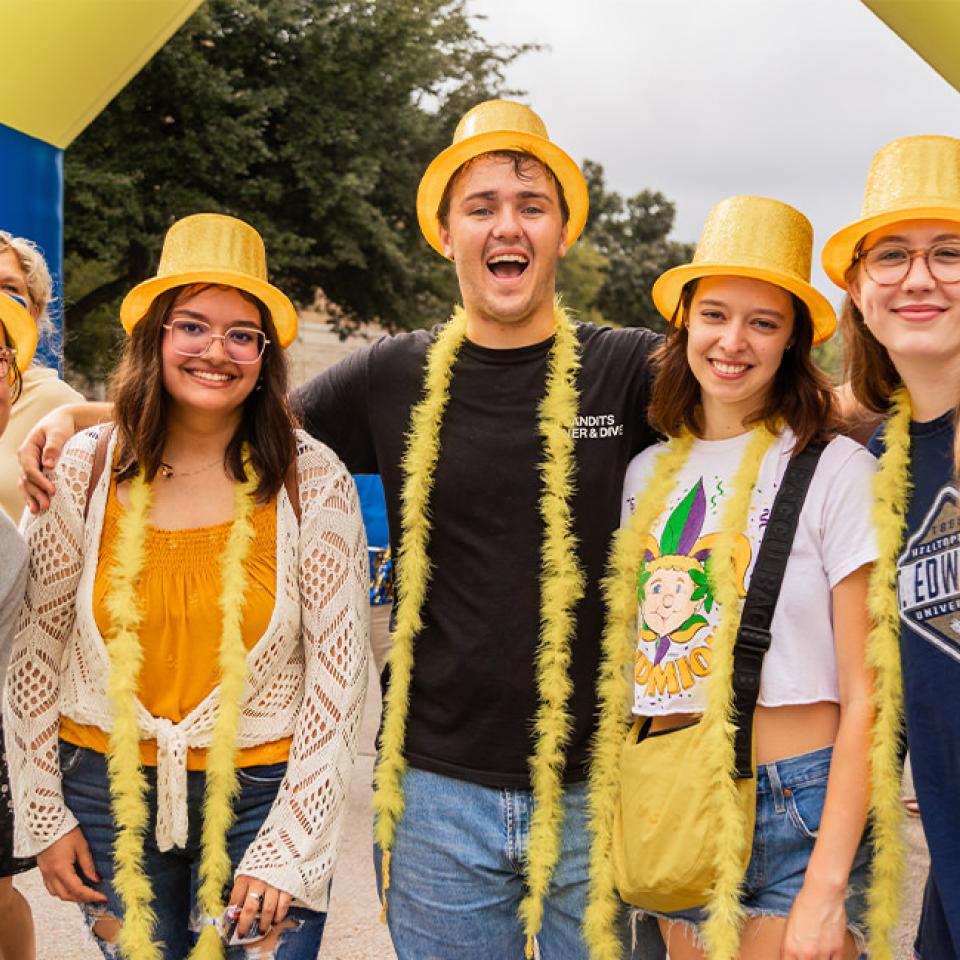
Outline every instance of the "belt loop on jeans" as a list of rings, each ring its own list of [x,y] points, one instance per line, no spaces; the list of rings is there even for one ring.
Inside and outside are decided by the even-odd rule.
[[[785,812],[785,794],[776,764],[771,763],[762,765],[767,774],[770,782],[776,813],[781,813]]]

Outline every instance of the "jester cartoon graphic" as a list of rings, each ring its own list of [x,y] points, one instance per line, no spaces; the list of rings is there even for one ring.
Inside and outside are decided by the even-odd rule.
[[[712,630],[708,617],[715,603],[711,574],[711,556],[719,534],[701,535],[707,510],[702,477],[672,511],[663,529],[659,545],[653,535],[647,534],[644,554],[638,576],[639,626],[635,668],[636,681],[646,700],[691,699],[698,679],[708,676],[711,658]],[[733,559],[739,597],[745,596],[744,578],[750,562],[751,549],[749,540],[741,533],[735,540]]]

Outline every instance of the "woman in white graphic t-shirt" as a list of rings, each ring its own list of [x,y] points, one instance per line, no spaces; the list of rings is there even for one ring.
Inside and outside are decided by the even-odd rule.
[[[633,710],[646,736],[665,734],[701,721],[711,699],[716,637],[722,622],[745,595],[773,501],[791,457],[813,442],[826,442],[804,504],[771,627],[772,641],[763,663],[754,730],[756,757],[756,823],[747,870],[726,908],[715,892],[702,907],[676,911],[640,908],[657,917],[672,960],[723,956],[747,958],[856,958],[862,949],[870,852],[863,835],[868,803],[867,757],[871,723],[871,682],[864,655],[869,622],[865,605],[869,567],[877,554],[869,514],[873,460],[864,448],[844,437],[834,437],[833,393],[810,357],[811,346],[830,337],[836,327],[833,309],[808,283],[812,233],[807,219],[786,204],[763,198],[733,196],[712,210],[692,263],[664,273],[653,288],[656,305],[676,328],[659,353],[649,422],[671,439],[638,455],[627,468],[622,521],[663,508],[641,536],[635,586],[637,603],[633,671]],[[720,542],[732,496],[752,484],[752,493],[739,499],[747,520]],[[682,831],[665,810],[656,812],[665,831]],[[595,870],[604,835],[604,825],[595,823]],[[724,922],[740,908],[743,926]]]

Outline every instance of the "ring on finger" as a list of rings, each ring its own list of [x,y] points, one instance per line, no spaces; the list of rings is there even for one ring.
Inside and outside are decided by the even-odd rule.
[[[262,903],[264,897],[263,893],[252,891],[246,894],[246,898],[255,900],[258,904]]]

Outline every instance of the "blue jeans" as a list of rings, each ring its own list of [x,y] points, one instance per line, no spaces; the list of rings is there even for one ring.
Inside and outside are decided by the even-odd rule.
[[[149,789],[147,796],[150,818],[144,841],[144,866],[152,886],[157,924],[153,938],[164,944],[163,960],[180,960],[188,954],[204,921],[196,905],[205,773],[188,771],[188,845],[161,853],[155,845],[156,805],[156,768],[145,769]],[[107,904],[82,904],[86,921],[91,930],[98,919],[108,914],[122,920],[122,904],[113,886],[113,846],[116,830],[110,805],[109,783],[105,755],[60,741],[60,758],[65,802],[78,821],[102,880],[100,884],[90,884],[108,896]],[[227,834],[228,851],[234,871],[268,814],[283,777],[285,764],[239,768],[240,792],[234,803],[235,822]],[[293,925],[282,932],[271,956],[276,960],[316,960],[327,914],[293,906],[287,916]],[[227,960],[243,960],[257,944],[234,946],[226,951]],[[95,938],[106,960],[119,960],[117,945]]]
[[[522,960],[526,941],[517,911],[525,891],[524,868],[532,806],[531,790],[489,788],[411,768],[404,779],[405,809],[397,830],[390,865],[390,886],[387,893],[387,919],[398,960]],[[561,854],[544,905],[543,924],[537,939],[541,960],[586,960],[588,953],[580,929],[586,902],[590,845],[586,784],[568,785],[565,790]],[[652,960],[664,956],[661,944],[648,953],[636,952],[635,957]],[[381,888],[381,851],[374,846],[377,881]]]

